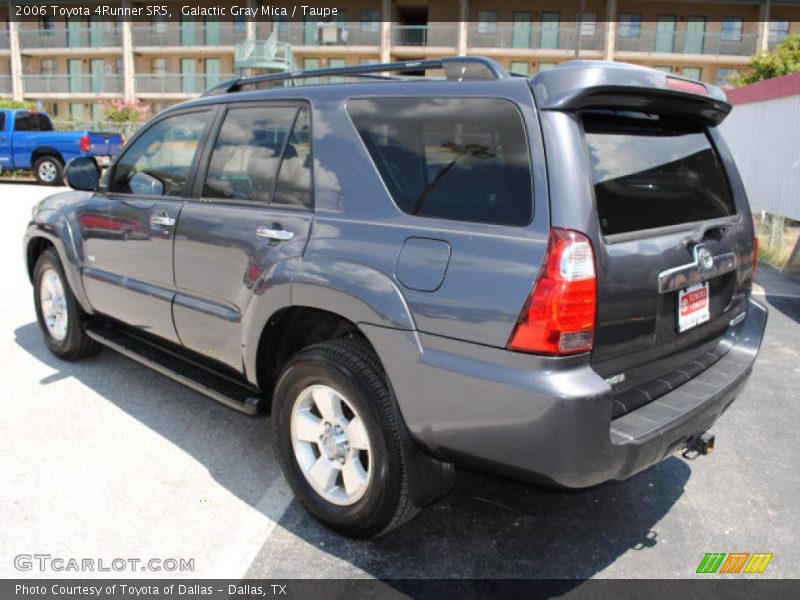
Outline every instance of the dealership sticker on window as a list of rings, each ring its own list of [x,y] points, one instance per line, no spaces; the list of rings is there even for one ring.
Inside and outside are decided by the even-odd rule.
[[[682,332],[710,320],[709,299],[709,288],[707,282],[692,286],[680,291],[678,297],[678,331]]]

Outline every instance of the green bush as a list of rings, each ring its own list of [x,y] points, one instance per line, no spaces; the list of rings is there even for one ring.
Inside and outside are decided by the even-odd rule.
[[[731,83],[736,87],[789,74],[800,72],[800,34],[789,36],[769,52],[756,55],[751,59],[751,65],[752,71],[731,78]]]

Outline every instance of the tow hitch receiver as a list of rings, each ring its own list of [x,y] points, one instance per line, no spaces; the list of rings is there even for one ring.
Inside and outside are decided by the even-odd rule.
[[[701,455],[707,455],[712,453],[714,449],[715,439],[715,435],[707,432],[700,434],[691,436],[687,441],[685,449],[681,456],[688,460],[692,460]]]

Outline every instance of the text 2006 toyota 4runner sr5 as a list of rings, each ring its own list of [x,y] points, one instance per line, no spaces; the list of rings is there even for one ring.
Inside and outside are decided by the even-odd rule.
[[[731,110],[720,89],[627,64],[575,61],[530,77],[511,76],[495,62],[480,58],[447,58],[234,79],[158,115],[136,135],[101,178],[93,158],[76,158],[66,169],[73,191],[49,197],[36,205],[24,242],[39,324],[51,352],[72,360],[108,347],[248,415],[268,410],[286,478],[307,509],[323,523],[349,536],[375,536],[396,527],[451,488],[456,463],[567,487],[582,487],[631,476],[678,450],[705,454],[714,442],[707,430],[740,393],[750,374],[765,327],[767,310],[750,298],[757,250],[746,192],[717,126]],[[439,77],[407,76],[423,69]]]

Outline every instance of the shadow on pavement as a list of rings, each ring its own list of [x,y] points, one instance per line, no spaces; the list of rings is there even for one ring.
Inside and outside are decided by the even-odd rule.
[[[581,491],[563,491],[544,489],[497,477],[460,470],[455,491],[394,532],[374,541],[355,541],[339,537],[315,522],[295,500],[281,519],[277,528],[250,567],[250,577],[347,577],[353,574],[342,570],[340,560],[377,578],[565,578],[581,580],[592,577],[627,552],[645,552],[659,543],[657,525],[681,496],[691,471],[686,462],[672,458],[629,480]],[[250,418],[231,411],[108,350],[88,360],[72,363],[60,361],[46,350],[35,322],[14,330],[17,345],[58,372],[38,382],[42,385],[72,376],[200,462],[222,486],[247,503],[255,506],[264,490],[278,474],[271,443],[268,419]],[[314,556],[314,564],[309,564],[309,552]],[[403,592],[403,583],[392,583]]]

